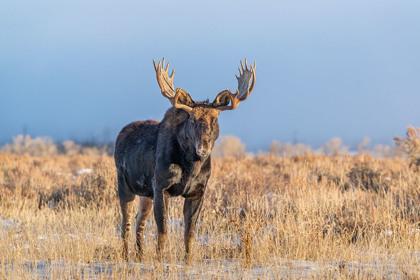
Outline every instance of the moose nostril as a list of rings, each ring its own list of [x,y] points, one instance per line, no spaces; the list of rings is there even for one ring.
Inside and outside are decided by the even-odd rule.
[[[206,150],[202,149],[198,150],[197,149],[197,154],[200,156],[207,156],[208,154],[208,152]]]

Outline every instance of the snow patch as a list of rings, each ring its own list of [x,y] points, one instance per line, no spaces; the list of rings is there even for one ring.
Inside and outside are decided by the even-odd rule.
[[[0,232],[4,231],[6,232],[12,230],[16,230],[20,228],[22,224],[22,222],[21,220],[13,219],[11,218],[6,220],[4,219],[0,216]]]
[[[81,176],[80,175],[92,173],[92,169],[86,168],[81,168],[83,169],[76,170],[75,173],[77,176]]]

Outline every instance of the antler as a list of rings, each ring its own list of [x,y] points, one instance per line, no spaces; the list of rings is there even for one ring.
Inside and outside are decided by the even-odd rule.
[[[157,67],[154,58],[153,62],[156,73],[157,81],[161,90],[162,95],[170,100],[171,103],[174,107],[188,111],[192,111],[192,108],[186,105],[177,103],[181,92],[186,92],[182,88],[178,88],[175,93],[173,81],[175,70],[174,68],[170,76],[168,76],[169,63],[167,64],[165,70],[165,58],[162,59],[162,65],[159,61]]]
[[[178,101],[179,98],[181,93],[186,93],[182,88],[178,88],[177,87],[176,92],[173,102],[173,106],[179,109],[182,109],[188,112],[192,111],[193,109],[193,108],[187,105],[183,104],[179,104]]]
[[[238,67],[240,76],[235,75],[238,81],[238,87],[235,94],[232,94],[228,88],[226,92],[229,92],[231,100],[231,105],[227,106],[223,106],[216,108],[222,111],[227,110],[232,110],[236,109],[241,102],[247,99],[247,98],[252,91],[254,87],[255,83],[255,75],[256,63],[254,60],[254,65],[251,65],[250,69],[248,69],[247,60],[245,57],[245,65],[241,62],[241,68]],[[252,83],[250,87],[249,85],[252,77]],[[242,67],[242,72],[241,70]]]
[[[160,60],[157,66],[156,65],[155,61],[153,58],[153,62],[156,73],[157,81],[161,89],[162,95],[171,100],[171,103],[175,95],[174,84],[173,85],[174,72],[175,72],[174,68],[170,77],[168,76],[169,62],[167,65],[165,70],[165,59],[164,57],[161,64]]]

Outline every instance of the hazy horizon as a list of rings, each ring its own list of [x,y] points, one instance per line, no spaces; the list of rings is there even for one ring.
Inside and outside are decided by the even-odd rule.
[[[151,59],[161,60],[163,55],[175,71],[175,86],[188,91],[194,100],[214,99],[219,92],[227,88],[233,89],[237,86],[235,76],[240,60],[247,57],[250,62],[257,61],[256,86],[251,96],[234,111],[220,113],[220,135],[233,135],[241,139],[249,150],[266,149],[272,140],[283,142],[300,142],[316,147],[335,137],[340,137],[345,145],[353,147],[369,136],[372,144],[390,144],[394,135],[403,136],[408,125],[420,126],[420,7],[419,1],[376,1],[343,2],[324,1],[280,2],[276,1],[206,2],[183,1],[178,3],[167,1],[156,3],[96,1],[84,2],[24,1],[4,2],[0,11],[0,92],[2,99],[0,106],[0,143],[10,142],[13,136],[25,133],[35,136],[49,136],[58,141],[69,139],[83,141],[92,139],[113,141],[122,127],[135,120],[152,119],[160,120],[171,104],[160,94]]]

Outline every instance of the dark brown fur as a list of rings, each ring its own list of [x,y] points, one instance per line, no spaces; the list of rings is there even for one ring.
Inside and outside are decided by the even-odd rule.
[[[185,198],[184,209],[186,261],[189,262],[193,243],[195,225],[200,212],[207,183],[211,173],[211,158],[210,153],[219,134],[218,116],[220,111],[216,107],[221,106],[226,106],[230,99],[228,93],[222,92],[217,97],[213,103],[205,102],[195,103],[186,92],[178,101],[194,108],[189,112],[174,107],[169,109],[161,122],[151,120],[134,122],[123,128],[117,138],[115,148],[115,159],[118,176],[118,192],[123,216],[122,227],[122,236],[124,240],[124,257],[128,258],[128,236],[131,225],[132,206],[136,195],[140,196],[140,209],[137,216],[136,236],[138,257],[141,259],[143,252],[143,236],[146,220],[153,207],[158,231],[158,238],[157,253],[160,260],[163,247],[167,238],[167,216],[169,197],[181,196]]]

